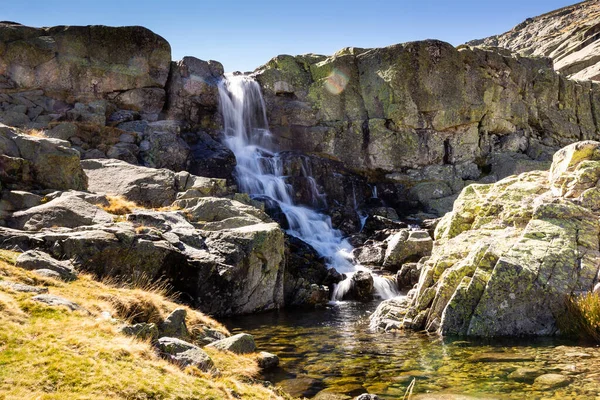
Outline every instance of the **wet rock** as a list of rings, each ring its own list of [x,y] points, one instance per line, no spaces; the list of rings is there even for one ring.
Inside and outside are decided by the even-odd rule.
[[[46,253],[36,250],[31,250],[19,255],[15,265],[20,268],[33,271],[52,271],[57,274],[61,279],[69,281],[76,278],[76,274],[69,262],[56,260]],[[44,275],[48,275],[55,278],[54,274],[43,272]]]
[[[119,329],[120,332],[128,336],[132,336],[142,340],[148,340],[153,341],[159,338],[159,332],[157,326],[152,323],[138,323],[136,324],[124,326]]]
[[[344,300],[353,300],[357,301],[366,302],[373,300],[374,282],[372,275],[366,271],[358,271],[351,277],[350,287],[348,291],[344,296]]]
[[[192,366],[206,372],[210,370],[214,367],[214,363],[208,354],[198,347],[192,344],[176,338],[160,337],[155,345],[161,355],[182,368],[189,366]]]
[[[284,283],[284,293],[286,306],[309,307],[316,307],[325,305],[329,300],[329,289],[320,285],[329,285],[329,282],[325,283],[328,273],[328,269],[324,261],[313,248],[301,240],[295,237],[286,235],[286,271]]]
[[[69,300],[62,297],[57,296],[48,294],[41,294],[33,297],[32,296],[32,300],[39,302],[44,303],[50,306],[57,307],[65,307],[72,311],[82,309],[79,305]]]
[[[253,336],[245,333],[241,333],[236,335],[211,343],[206,347],[213,347],[222,350],[230,351],[239,354],[245,354],[254,352],[256,349],[256,345]]]
[[[407,290],[412,289],[414,285],[418,283],[420,275],[420,268],[421,266],[417,263],[404,263],[396,275],[396,280],[399,290]]]
[[[190,147],[189,165],[187,169],[191,174],[212,178],[219,178],[233,180],[233,175],[236,165],[236,160],[234,154],[224,145],[214,139],[206,133],[200,132],[187,141]]]
[[[18,283],[7,281],[0,281],[0,287],[7,288],[11,290],[16,292],[31,293],[41,294],[48,293],[48,288],[34,286]]]
[[[388,244],[385,255],[385,259],[383,264],[384,268],[396,272],[406,261],[417,261],[422,257],[430,255],[433,247],[433,241],[426,230],[421,230],[410,231],[403,230],[395,234],[388,239]]]
[[[370,325],[370,329],[377,331],[391,331],[399,329],[402,327],[402,321],[408,309],[409,301],[405,296],[396,298],[385,300],[379,304],[375,312],[369,317]]]
[[[356,259],[360,264],[365,265],[381,265],[383,264],[386,251],[384,242],[374,242],[374,243],[363,246],[355,249],[353,253]]]
[[[534,383],[534,387],[544,390],[549,390],[553,389],[567,386],[571,383],[572,379],[570,377],[558,374],[546,374],[539,376],[535,379]]]
[[[279,358],[277,355],[263,351],[259,353],[258,359],[258,363],[259,367],[263,370],[269,370],[274,368],[278,366],[279,364]]]

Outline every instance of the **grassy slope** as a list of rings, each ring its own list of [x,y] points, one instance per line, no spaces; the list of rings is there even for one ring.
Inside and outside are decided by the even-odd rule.
[[[48,287],[50,294],[61,296],[78,303],[88,311],[69,311],[65,308],[50,307],[31,300],[32,294],[18,293],[0,286],[0,399],[182,399],[276,399],[281,398],[270,390],[251,382],[258,370],[254,355],[240,356],[228,352],[208,351],[220,373],[209,374],[190,367],[183,371],[156,356],[150,344],[121,335],[117,332],[118,325],[101,317],[101,311],[109,311],[113,316],[123,318],[146,313],[150,319],[163,317],[178,306],[167,299],[158,290],[126,289],[95,281],[89,277],[81,276],[76,282],[68,283],[42,278],[13,266],[16,254],[0,250],[0,279],[40,286]],[[225,330],[218,323],[195,311],[188,309],[188,325],[193,332],[195,326],[208,325],[216,329]]]

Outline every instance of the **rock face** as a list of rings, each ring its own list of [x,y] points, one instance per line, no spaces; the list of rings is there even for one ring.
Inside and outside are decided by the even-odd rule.
[[[71,26],[60,26],[49,28],[32,28],[16,24],[2,23],[0,27],[0,75],[5,84],[19,89],[43,88],[48,91],[63,92],[66,96],[84,99],[101,98],[106,94],[118,93],[121,98],[127,97],[126,91],[144,88],[164,88],[169,73],[171,57],[171,48],[166,40],[143,27]]]
[[[399,314],[400,326],[439,332],[445,335],[493,336],[548,335],[558,333],[557,321],[565,312],[565,300],[568,295],[591,291],[598,280],[600,257],[598,237],[600,230],[598,219],[600,208],[597,185],[600,177],[600,142],[585,141],[569,145],[555,154],[551,172],[531,172],[507,178],[494,184],[469,186],[462,191],[454,206],[454,210],[443,217],[436,229],[436,240],[431,257],[420,262],[422,269],[418,286],[405,315]]]
[[[600,4],[596,1],[585,1],[550,12],[534,18],[529,18],[506,33],[479,40],[471,41],[469,45],[478,46],[499,47],[511,50],[529,56],[538,56],[549,57],[554,60],[556,70],[573,79],[600,81],[600,44],[597,39],[600,26]]]
[[[161,207],[170,205],[178,198],[218,195],[224,195],[229,193],[224,180],[203,178],[194,176],[186,172],[175,173],[167,169],[159,169],[135,166],[119,160],[97,159],[95,160],[85,160],[81,162],[89,181],[89,190],[98,193],[122,196],[129,200],[142,205],[153,207]]]
[[[526,58],[504,51],[465,47],[457,49],[444,42],[429,40],[373,49],[346,48],[330,57],[312,55],[276,57],[253,73],[264,91],[271,128],[283,148],[325,155],[341,161],[345,166],[366,176],[373,182],[392,182],[411,191],[411,198],[429,211],[440,214],[450,210],[453,201],[465,184],[484,178],[492,181],[517,173],[547,168],[552,154],[561,147],[578,140],[593,139],[597,131],[597,104],[600,91],[589,82],[575,82],[553,71],[551,60],[544,58]]]
[[[4,188],[23,190],[33,189],[78,190],[85,190],[87,186],[87,179],[80,165],[80,157],[78,152],[71,148],[68,142],[56,139],[42,138],[26,135],[19,131],[4,125],[0,124],[0,182]]]

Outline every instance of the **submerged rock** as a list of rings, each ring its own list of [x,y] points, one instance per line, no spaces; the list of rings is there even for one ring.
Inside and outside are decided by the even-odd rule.
[[[559,374],[544,374],[535,378],[534,387],[545,390],[548,390],[567,386],[573,381],[570,377]]]

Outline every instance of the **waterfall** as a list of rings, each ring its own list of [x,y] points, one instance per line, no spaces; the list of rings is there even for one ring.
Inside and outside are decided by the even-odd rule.
[[[334,291],[334,300],[340,300],[349,287],[351,275],[358,270],[367,268],[353,264],[352,247],[339,230],[333,229],[330,217],[307,207],[294,204],[293,197],[293,188],[287,183],[283,171],[283,162],[274,146],[268,126],[265,103],[258,83],[250,77],[239,75],[229,75],[219,83],[220,104],[224,126],[224,142],[234,154],[237,160],[236,175],[240,190],[252,196],[267,196],[277,203],[286,217],[289,225],[287,233],[300,239],[312,246],[327,262],[329,266],[348,276]],[[388,298],[397,295],[390,280],[374,275],[376,296],[383,298]],[[310,176],[313,199],[320,199],[323,195],[319,193],[314,179]],[[310,170],[305,167],[303,173],[308,176]]]

